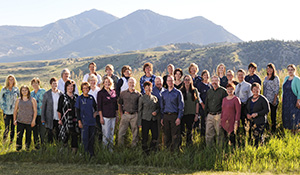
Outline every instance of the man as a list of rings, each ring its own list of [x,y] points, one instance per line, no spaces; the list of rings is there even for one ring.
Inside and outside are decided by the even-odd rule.
[[[238,70],[237,75],[239,83],[236,87],[235,91],[235,95],[240,99],[241,103],[241,121],[244,128],[245,128],[245,123],[247,114],[245,112],[246,103],[248,99],[249,98],[253,95],[251,89],[251,84],[245,81],[245,77],[246,73],[243,69],[239,69],[241,70]]]
[[[184,103],[183,96],[180,90],[174,88],[174,77],[170,75],[167,76],[167,81],[168,89],[162,92],[161,105],[161,112],[162,116],[161,123],[163,127],[164,125],[164,131],[165,145],[167,148],[171,148],[171,152],[172,151],[179,148],[180,144],[180,123],[184,108]]]
[[[119,110],[121,117],[120,126],[119,124],[118,142],[119,146],[124,144],[124,137],[128,128],[130,123],[133,138],[132,139],[132,147],[136,147],[138,140],[138,104],[139,98],[141,95],[141,93],[135,90],[136,80],[135,78],[131,77],[128,80],[128,89],[120,93],[119,99],[118,104],[119,102]]]
[[[163,78],[160,76],[156,76],[155,81],[155,86],[154,86],[152,91],[152,95],[156,96],[159,102],[160,105],[161,100],[162,96],[161,98],[161,93],[165,91],[166,90],[163,86]],[[160,123],[161,118],[161,114],[160,111],[157,115],[158,123],[158,133],[159,137],[162,129],[161,121]],[[161,140],[163,140],[159,138],[159,144],[161,144]]]
[[[205,105],[205,115],[207,116],[206,127],[206,142],[207,146],[212,146],[214,139],[215,135],[218,143],[220,143],[220,135],[219,137],[220,131],[220,123],[221,119],[222,103],[223,98],[227,96],[227,94],[226,89],[220,86],[220,80],[218,76],[214,76],[211,78],[212,82],[212,86],[213,88],[208,90]]]
[[[50,81],[51,89],[46,92],[43,97],[42,107],[41,114],[41,119],[45,126],[47,131],[48,138],[48,142],[51,143],[53,142],[53,138],[58,139],[59,131],[59,125],[58,123],[59,119],[57,110],[58,106],[58,101],[61,94],[62,96],[62,92],[57,88],[58,84],[58,82],[56,78],[51,78]]]
[[[70,77],[70,73],[69,69],[66,68],[62,70],[61,75],[61,79],[59,79],[58,84],[58,90],[59,90],[63,93],[65,93],[65,83],[67,80],[71,80]],[[79,95],[79,93],[76,83],[75,86],[75,94]]]
[[[33,132],[35,147],[37,149],[39,149],[40,145],[40,142],[39,144],[40,140],[42,145],[44,141],[45,129],[44,125],[42,125],[41,120],[41,114],[42,106],[43,96],[46,91],[45,89],[41,88],[40,87],[40,82],[39,78],[34,78],[31,80],[31,84],[34,90],[31,93],[31,97],[35,98],[37,103],[37,113],[36,124],[34,128],[33,127]]]

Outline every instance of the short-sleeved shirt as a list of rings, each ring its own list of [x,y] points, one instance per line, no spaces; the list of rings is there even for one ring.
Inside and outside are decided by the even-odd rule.
[[[90,95],[87,97],[83,96],[85,95],[80,95],[77,99],[75,104],[75,108],[80,112],[78,116],[78,120],[81,120],[83,125],[91,126],[95,126],[96,122],[96,120],[94,116],[94,112],[96,111],[96,103],[94,97],[91,95]]]

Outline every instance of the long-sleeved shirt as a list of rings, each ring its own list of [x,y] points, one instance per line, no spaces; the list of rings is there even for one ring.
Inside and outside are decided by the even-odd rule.
[[[160,103],[161,109],[162,119],[165,113],[178,113],[178,118],[182,119],[180,118],[183,116],[184,104],[183,96],[180,90],[173,88],[171,91],[167,90],[166,89],[163,93],[162,91],[162,99]]]
[[[37,103],[37,115],[41,115],[42,105],[43,100],[43,96],[46,91],[45,89],[40,88],[36,94],[34,90],[31,92],[31,97],[35,98]]]
[[[2,109],[4,114],[11,115],[13,115],[14,110],[15,106],[15,103],[17,99],[20,95],[19,89],[16,87],[12,87],[12,88],[11,92],[8,88],[3,87],[0,93],[0,103],[1,109]]]
[[[152,115],[153,112],[159,113],[159,102],[157,98],[153,95],[147,95],[145,94],[139,98],[138,116],[138,125],[141,126],[141,122],[143,118],[143,120],[152,121],[150,120],[154,121],[157,120],[157,115],[155,116]]]
[[[279,80],[278,76],[275,76],[273,80],[269,80],[268,77],[265,77],[265,79],[263,83],[263,95],[268,99],[269,103],[273,103],[275,95],[277,95],[278,96],[280,84],[280,80]],[[275,106],[276,105],[277,105],[279,101],[278,102],[278,98],[277,98]]]
[[[114,83],[114,85],[113,89],[116,89],[117,87],[117,85],[119,78],[117,75],[113,74],[112,73],[111,77]],[[104,79],[107,75],[107,74],[103,76],[102,78],[104,81]]]
[[[63,93],[65,93],[65,83],[62,78],[60,80],[59,78],[58,85],[58,89]],[[79,92],[76,83],[75,86],[75,94],[79,95]]]
[[[140,78],[140,83],[141,93],[144,94],[145,94],[145,91],[143,86],[144,82],[149,81],[152,83],[153,87],[155,86],[155,80],[156,76],[153,74],[152,73],[151,77],[146,77],[148,76],[144,75]]]
[[[212,112],[213,113],[218,113],[222,111],[222,102],[223,98],[227,96],[228,95],[226,89],[220,86],[215,90],[214,88],[210,89],[207,91],[207,95],[205,105],[205,112],[206,116],[207,114]]]
[[[109,118],[112,118],[116,116],[116,111],[118,108],[117,102],[117,98],[116,91],[114,90],[112,90],[109,92],[103,88],[103,89],[98,92],[97,99],[98,111],[102,111],[103,118],[104,117]]]
[[[94,112],[96,111],[97,107],[94,97],[92,95],[88,95],[88,97],[83,96],[85,95],[80,95],[77,99],[75,105],[76,110],[77,108],[78,116],[78,122],[79,120],[81,121],[83,125],[90,126],[95,126],[96,124],[96,120],[94,116]]]
[[[270,107],[267,99],[262,95],[260,95],[256,102],[252,102],[252,100],[253,96],[249,98],[246,104],[246,106],[245,110],[246,114],[248,114],[253,115],[251,114],[256,113],[259,115],[252,119],[255,124],[261,124],[266,123],[267,119],[267,116],[270,110]],[[251,102],[253,106],[251,108]]]
[[[233,132],[234,128],[234,124],[235,122],[239,123],[241,114],[241,103],[238,97],[235,96],[231,99],[227,99],[227,97],[223,98],[222,106],[221,121],[221,127],[229,133]]]
[[[251,89],[251,84],[247,82],[244,80],[243,82],[239,83],[236,87],[235,91],[235,95],[240,99],[243,104],[247,104],[246,103],[248,99],[249,98],[253,95]]]
[[[245,78],[245,81],[251,84],[253,84],[255,82],[260,84],[261,86],[261,80],[259,76],[255,74],[251,76],[249,75],[248,74]]]
[[[97,85],[101,84],[102,80],[101,75],[99,74],[94,75],[97,77]],[[88,79],[90,75],[89,73],[88,73],[84,75],[82,82],[88,82]]]
[[[127,111],[125,112],[133,113],[138,112],[138,104],[139,98],[141,95],[141,93],[135,90],[132,92],[129,91],[129,88],[128,90],[121,92],[119,97],[119,101],[118,101],[120,105],[121,105],[124,112]]]
[[[228,85],[228,80],[226,76],[225,75],[221,78],[219,78],[220,80],[220,86],[221,86],[225,88],[226,88],[227,83]]]

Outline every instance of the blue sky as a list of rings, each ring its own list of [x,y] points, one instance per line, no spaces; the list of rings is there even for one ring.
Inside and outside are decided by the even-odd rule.
[[[72,0],[0,0],[0,25],[42,26],[62,18],[66,18],[94,8],[109,13],[118,17],[123,17],[134,11],[141,9],[149,9],[160,14],[180,19],[189,18],[196,16],[202,16],[225,28],[227,30],[245,41],[254,40],[276,39],[285,40],[300,40],[300,9],[300,1],[294,0],[148,0]]]

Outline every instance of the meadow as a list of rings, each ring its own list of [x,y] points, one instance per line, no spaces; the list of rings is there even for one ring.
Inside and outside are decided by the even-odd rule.
[[[35,150],[33,146],[27,151],[15,152],[15,142],[11,145],[2,141],[2,136],[4,129],[3,117],[1,110],[0,131],[0,174],[99,174],[232,174],[243,173],[248,174],[265,173],[269,174],[274,173],[279,174],[283,173],[296,174],[300,173],[300,136],[297,132],[295,135],[282,128],[281,113],[281,103],[278,108],[277,117],[278,124],[276,133],[272,135],[268,129],[264,134],[265,144],[257,148],[246,141],[248,136],[239,134],[237,138],[239,145],[235,148],[227,147],[223,149],[205,146],[205,138],[195,131],[193,138],[194,143],[191,147],[186,147],[184,142],[179,152],[173,152],[163,149],[160,151],[152,153],[148,156],[143,153],[140,145],[135,148],[129,148],[130,136],[130,131],[128,133],[126,142],[128,146],[124,147],[120,147],[116,146],[113,153],[105,149],[97,141],[95,145],[95,149],[96,156],[90,159],[84,152],[81,144],[77,154],[72,154],[71,150],[62,146],[61,142],[56,142],[44,145],[41,149]],[[76,80],[78,86],[83,76],[82,71],[78,75],[72,74],[72,78]],[[282,84],[284,78],[287,74],[287,70],[282,70],[278,72]],[[142,73],[136,71],[133,74],[138,81]],[[265,69],[259,72],[260,78],[265,77]],[[47,82],[43,82],[42,86],[46,89],[50,88]],[[18,86],[25,84],[29,85],[28,81],[20,81]],[[118,126],[114,132],[118,133]],[[139,91],[139,82],[136,87]],[[157,75],[164,74],[156,72]],[[103,70],[99,71],[103,75]],[[282,91],[280,91],[280,100]]]

